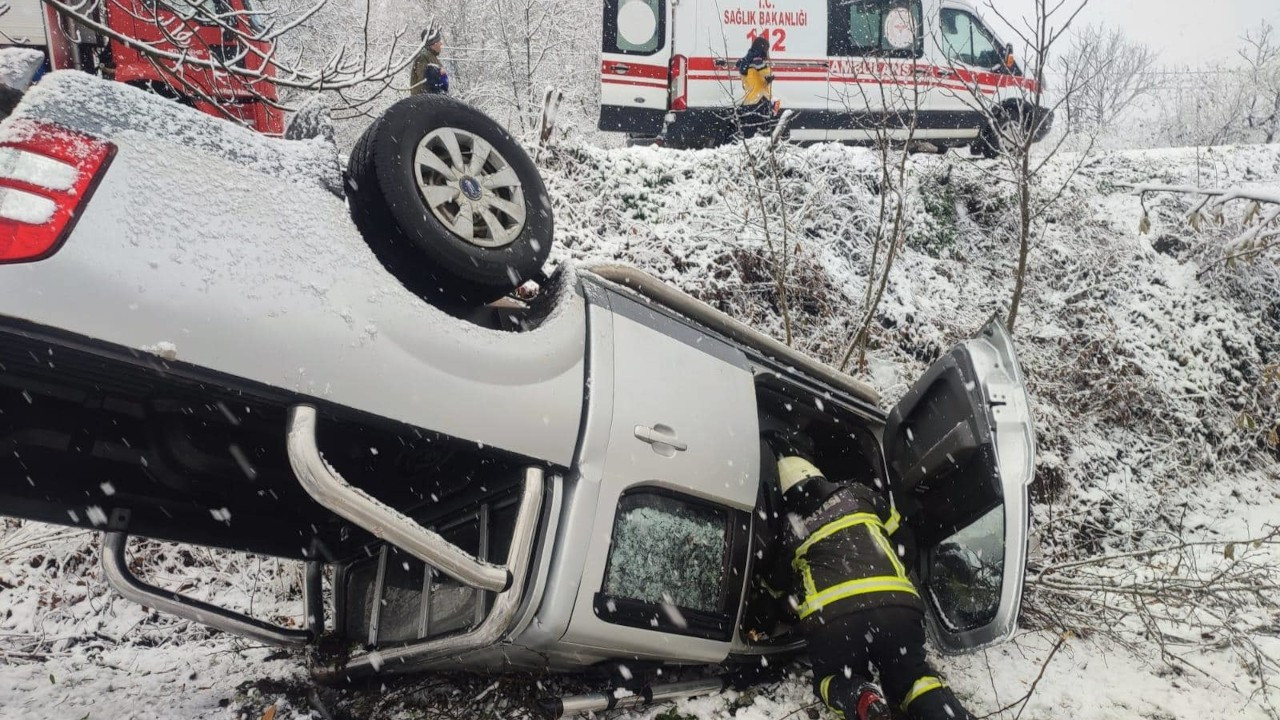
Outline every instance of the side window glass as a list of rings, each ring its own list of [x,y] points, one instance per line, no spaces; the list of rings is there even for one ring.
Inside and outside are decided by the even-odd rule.
[[[1001,503],[978,520],[955,533],[934,548],[929,561],[928,594],[940,620],[954,633],[984,626],[994,619],[1000,605],[1004,566],[1004,507]]]
[[[624,495],[619,502],[603,583],[595,601],[597,615],[610,622],[655,630],[729,640],[741,590],[741,575],[732,567],[746,538],[738,535],[734,511],[665,491],[645,490]]]
[[[843,56],[918,57],[923,54],[922,7],[920,0],[832,0],[829,43],[832,55]]]
[[[677,606],[707,612],[721,611],[727,548],[727,512],[698,506],[670,497],[640,493],[623,497],[616,520],[603,591],[610,596],[657,604],[669,602]]]
[[[604,52],[643,55],[650,55],[663,48],[665,37],[665,2],[661,0],[607,0],[604,4]]]
[[[949,59],[968,65],[980,67],[992,67],[1001,63],[1000,53],[993,38],[981,23],[969,13],[951,9],[943,9],[941,13],[943,42]]]

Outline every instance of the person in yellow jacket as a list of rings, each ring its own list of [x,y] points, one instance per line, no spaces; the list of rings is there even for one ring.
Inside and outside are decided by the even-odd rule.
[[[973,720],[970,715],[925,658],[924,604],[889,536],[899,520],[883,496],[865,485],[832,483],[807,459],[788,455],[778,461],[778,478],[785,515],[782,527],[784,553],[775,564],[767,584],[774,588],[790,587],[795,609],[813,667],[815,694],[844,720],[888,720],[892,715],[885,700],[893,702],[909,720]],[[869,666],[878,670],[884,693],[870,681]]]
[[[769,61],[769,40],[764,37],[757,37],[752,43],[746,55],[738,61],[737,65],[744,91],[744,96],[738,113],[744,137],[751,137],[758,133],[767,132],[772,124],[774,117],[772,90],[773,76]]]

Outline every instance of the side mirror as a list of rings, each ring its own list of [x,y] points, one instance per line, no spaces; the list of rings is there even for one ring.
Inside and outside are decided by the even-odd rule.
[[[1005,59],[1004,60],[1005,69],[1014,74],[1022,74],[1018,72],[1018,56],[1014,55],[1014,44],[1010,42],[1004,46]]]

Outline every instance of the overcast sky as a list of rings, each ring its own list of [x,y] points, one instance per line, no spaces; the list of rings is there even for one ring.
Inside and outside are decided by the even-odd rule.
[[[1229,62],[1235,59],[1239,36],[1265,19],[1275,26],[1280,36],[1280,0],[1115,0],[1090,0],[1079,20],[1085,24],[1103,22],[1121,26],[1130,37],[1147,44],[1158,51],[1164,64],[1177,65],[1197,65],[1215,61]],[[1034,14],[1035,0],[989,0],[1007,16],[1030,16]],[[1018,43],[1017,37],[1005,37],[1007,41]],[[1074,0],[1067,0],[1068,7],[1076,7]],[[976,3],[983,8],[988,0],[981,0]],[[987,10],[983,14],[991,17],[991,11]]]

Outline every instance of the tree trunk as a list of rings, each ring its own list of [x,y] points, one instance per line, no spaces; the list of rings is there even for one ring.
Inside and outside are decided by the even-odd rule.
[[[1016,281],[1010,310],[1006,324],[1010,334],[1014,330],[1024,290],[1031,234],[1031,186],[1030,155],[1028,146],[1022,154],[1020,167],[1021,175],[1019,179],[1019,258],[1016,273]]]

